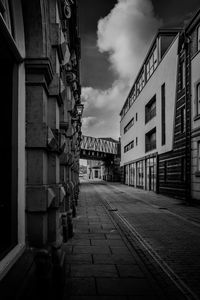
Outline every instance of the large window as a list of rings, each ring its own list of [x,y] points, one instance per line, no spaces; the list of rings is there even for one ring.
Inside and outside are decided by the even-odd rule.
[[[197,144],[197,171],[200,172],[200,141],[198,141]]]
[[[134,164],[133,163],[129,165],[129,185],[134,186],[135,176],[135,171]]]
[[[197,50],[200,51],[200,25],[197,30]]]
[[[129,167],[127,164],[125,167],[125,184],[128,184],[129,180],[128,177],[129,171]]]
[[[154,128],[145,135],[145,147],[146,152],[153,150],[156,148],[156,128]]]
[[[149,122],[152,118],[156,116],[156,94],[147,104],[145,107],[145,123]]]
[[[186,110],[184,105],[180,110],[181,125],[181,132],[184,133],[186,129]]]
[[[134,116],[124,128],[124,135],[134,124]]]
[[[157,46],[153,51],[148,60],[146,64],[146,76],[147,80],[150,78],[156,68],[158,64],[158,59],[157,50]]]
[[[139,77],[136,83],[137,89],[137,95],[139,95],[139,94],[142,90],[145,84],[145,76],[144,69],[139,76]]]
[[[186,74],[185,73],[185,61],[181,61],[183,62],[180,62],[180,89],[184,89],[185,87],[185,80],[186,82],[185,78]]]
[[[136,163],[136,172],[137,176],[136,179],[136,184],[138,188],[143,188],[144,178],[143,165],[143,161],[140,161]]]
[[[161,123],[162,129],[161,127],[162,137],[162,145],[165,145],[166,141],[166,134],[165,130],[166,132],[165,115],[165,104],[166,106],[165,101],[165,85],[164,83],[161,87]]]
[[[196,88],[196,96],[197,94],[196,99],[196,111],[197,115],[200,115],[200,83],[199,83]]]
[[[130,150],[134,147],[134,140],[131,141],[131,142],[127,144],[124,148],[124,153],[128,152]]]
[[[149,190],[156,191],[156,168],[157,166],[156,161],[156,157],[151,157],[153,158],[148,158],[146,161],[146,179],[147,189]]]

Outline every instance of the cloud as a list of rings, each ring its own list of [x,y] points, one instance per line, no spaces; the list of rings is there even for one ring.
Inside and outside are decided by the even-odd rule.
[[[105,136],[111,136],[115,137],[119,136],[119,114],[122,106],[127,96],[147,51],[149,44],[153,37],[156,31],[161,25],[161,21],[155,17],[152,4],[150,0],[118,0],[118,2],[107,16],[99,20],[97,34],[97,43],[100,53],[107,52],[109,55],[110,66],[117,76],[117,80],[115,80],[109,89],[105,90],[95,89],[91,87],[84,87],[82,90],[82,97],[85,104],[85,110],[84,114],[86,118],[93,116],[104,120],[99,129],[99,123],[92,128],[91,132],[95,134],[94,128],[98,126],[96,133],[101,135],[101,132]],[[118,122],[114,127],[111,123],[111,116],[113,121],[114,122]],[[90,132],[89,127],[86,132]]]

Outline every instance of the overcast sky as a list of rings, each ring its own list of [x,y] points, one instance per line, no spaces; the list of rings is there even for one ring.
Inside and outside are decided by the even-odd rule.
[[[119,138],[119,113],[128,94],[152,40],[158,28],[163,27],[180,27],[191,17],[200,6],[199,0],[94,0],[78,0],[80,24],[81,46],[82,48],[81,67],[82,100],[85,107],[83,117],[83,125],[82,130],[84,135],[89,135],[99,137],[106,137]]]

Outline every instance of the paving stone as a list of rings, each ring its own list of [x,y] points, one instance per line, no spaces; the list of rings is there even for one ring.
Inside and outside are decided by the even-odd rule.
[[[146,295],[142,295],[140,296],[129,296],[128,295],[127,300],[157,300],[166,299],[164,298],[160,298],[159,296],[153,295],[148,295],[144,296]],[[179,300],[175,298],[174,300]]]
[[[90,232],[93,233],[100,233],[109,234],[110,232],[110,230],[99,228],[90,228]]]
[[[66,284],[64,294],[64,299],[68,299],[68,296],[71,295],[85,295],[83,296],[90,295],[96,295],[95,280],[94,278],[70,278],[66,280]]]
[[[101,247],[95,246],[74,246],[73,253],[75,254],[84,253],[99,254],[110,253],[110,248],[106,246],[102,247],[101,245]]]
[[[90,254],[75,254],[71,255],[66,255],[66,259],[65,257],[66,263],[72,264],[76,263],[74,264],[92,264],[92,255]]]
[[[100,240],[98,239],[104,239],[102,240],[106,239],[106,238],[105,234],[101,233],[94,233],[96,234],[92,233],[87,233],[89,234],[84,233],[80,234],[81,233],[76,233],[73,238],[74,239],[96,239]]]
[[[130,279],[125,278],[115,279],[113,278],[109,279],[101,278],[97,278],[97,289],[99,294],[102,295],[147,295],[151,294],[151,295],[155,294],[152,288],[149,284],[147,280],[143,279]]]
[[[120,239],[115,240],[109,239],[111,240],[99,240],[91,239],[91,245],[97,246],[108,245],[113,247],[117,247],[124,246],[124,244],[123,240],[118,240]]]
[[[90,230],[93,229],[102,229],[101,224],[91,224],[93,225],[90,224],[89,226]]]
[[[116,267],[112,265],[85,265],[81,266],[79,265],[72,265],[71,268],[71,277],[118,277],[118,275]]]
[[[122,277],[129,277],[144,278],[145,276],[141,269],[140,269],[138,265],[118,265],[116,266],[119,272],[121,278]]]
[[[94,254],[93,256],[94,264],[116,264],[123,265],[136,264],[136,261],[131,254],[126,255],[120,254]]]
[[[102,224],[102,228],[108,230],[115,230],[115,228],[112,223],[110,224]]]
[[[67,244],[70,245],[88,245],[89,247],[90,243],[90,239],[72,239],[68,241]]]
[[[112,253],[115,254],[130,254],[130,252],[128,248],[124,245],[124,247],[116,247],[110,246],[111,250]]]
[[[63,245],[63,249],[65,252],[65,254],[72,254],[73,250],[73,246],[67,243]]]
[[[85,228],[74,228],[73,232],[74,230],[74,234],[79,233],[90,233],[90,229],[88,228],[83,229]]]
[[[127,297],[125,296],[73,296],[68,299],[70,300],[127,300]],[[64,298],[63,300],[65,300]]]
[[[107,233],[106,236],[107,239],[121,239],[121,235],[116,232],[118,231],[114,231],[114,232]]]

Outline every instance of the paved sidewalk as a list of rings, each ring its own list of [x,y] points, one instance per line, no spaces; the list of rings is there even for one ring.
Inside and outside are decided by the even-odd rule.
[[[70,241],[65,244],[64,248],[66,252],[66,280],[63,300],[88,300],[92,299],[107,300],[116,300],[149,299],[170,299],[164,293],[143,263],[135,251],[129,247],[127,241],[121,233],[118,228],[92,190],[81,186],[81,192],[79,201],[77,217],[74,220],[74,236]],[[175,299],[186,299],[177,293]]]

